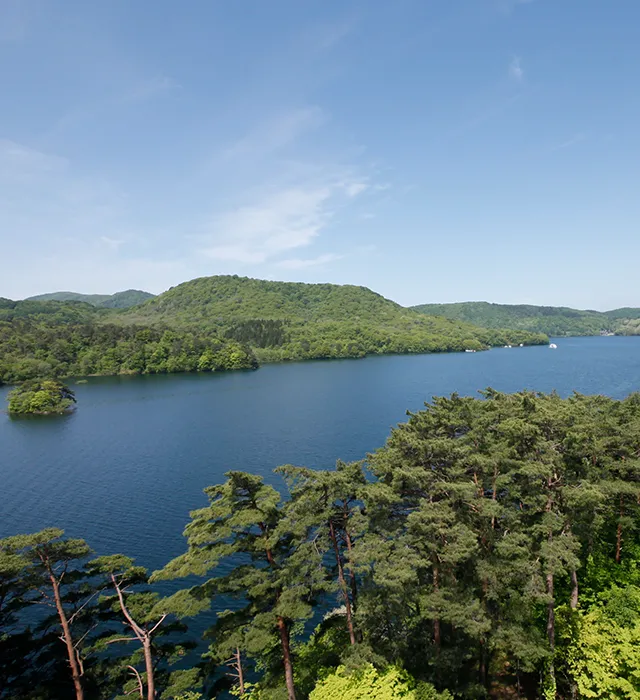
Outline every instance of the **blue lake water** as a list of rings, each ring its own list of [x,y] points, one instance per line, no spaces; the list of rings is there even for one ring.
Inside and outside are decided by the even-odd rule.
[[[78,410],[70,416],[13,420],[0,413],[0,537],[59,525],[71,536],[84,537],[98,553],[122,552],[135,557],[139,563],[155,570],[185,549],[182,531],[190,510],[205,505],[203,487],[222,481],[225,470],[236,469],[256,472],[277,483],[271,472],[277,465],[288,463],[330,468],[337,458],[354,461],[383,444],[392,425],[404,420],[406,409],[417,410],[434,395],[457,393],[471,395],[488,386],[509,392],[525,388],[543,391],[601,393],[620,398],[640,389],[640,338],[559,338],[557,351],[546,347],[498,349],[482,353],[372,357],[367,359],[270,365],[253,372],[93,379],[76,387]],[[0,390],[2,406],[7,389]]]

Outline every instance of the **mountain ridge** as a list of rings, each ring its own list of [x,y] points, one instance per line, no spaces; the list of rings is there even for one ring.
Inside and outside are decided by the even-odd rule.
[[[143,290],[129,289],[109,295],[97,294],[85,294],[74,292],[63,291],[48,293],[28,297],[23,301],[75,301],[88,303],[99,308],[127,308],[134,306],[156,296]]]
[[[410,307],[417,312],[466,322],[486,328],[506,327],[534,332],[541,332],[553,336],[590,335],[610,334],[631,335],[640,334],[640,308],[625,307],[604,312],[576,309],[570,307],[521,304],[502,304],[480,301],[443,304],[423,304]]]

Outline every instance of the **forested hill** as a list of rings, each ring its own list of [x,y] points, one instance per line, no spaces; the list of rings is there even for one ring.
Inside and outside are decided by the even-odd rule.
[[[551,336],[576,335],[598,335],[602,333],[614,333],[622,335],[633,335],[640,334],[640,308],[626,308],[603,312],[560,307],[525,305],[509,305],[484,302],[463,302],[447,304],[425,304],[412,307],[415,311],[428,315],[442,316],[454,320],[471,323],[486,328],[510,328],[544,333]]]
[[[27,379],[95,374],[150,373],[247,368],[262,362],[331,358],[357,358],[372,354],[448,352],[487,349],[492,346],[546,344],[548,337],[526,331],[479,328],[467,323],[424,315],[403,307],[363,287],[275,282],[227,276],[197,279],[180,285],[140,305],[127,309],[110,309],[79,301],[0,300],[0,382],[11,383]]]
[[[380,323],[397,320],[401,316],[414,317],[414,312],[404,308],[367,288],[353,285],[313,284],[271,281],[234,276],[205,277],[192,280],[181,284],[130,311],[129,315],[139,320],[152,321],[160,319],[173,322],[216,324],[223,322],[252,319],[298,319],[308,321],[332,320],[337,321],[358,321]]]
[[[508,344],[534,344],[548,342],[544,336],[527,332],[481,329],[468,324],[423,315],[399,305],[364,287],[344,285],[277,282],[231,276],[215,276],[186,282],[143,304],[119,314],[120,321],[146,325],[161,324],[181,328],[217,329],[224,337],[248,344],[262,361],[340,357],[361,357],[368,354],[459,351]]]
[[[26,301],[73,301],[84,302],[100,308],[128,308],[141,303],[153,297],[154,295],[144,291],[132,289],[109,295],[94,294],[90,295],[73,292],[56,292],[29,297]]]

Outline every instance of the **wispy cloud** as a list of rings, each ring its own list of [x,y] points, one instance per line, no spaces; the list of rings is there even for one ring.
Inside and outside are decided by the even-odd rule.
[[[0,179],[6,182],[10,181],[14,183],[29,181],[31,182],[52,173],[60,173],[66,170],[68,165],[66,159],[46,153],[8,139],[0,139]]]
[[[555,152],[561,150],[569,148],[585,140],[587,134],[583,133],[577,133],[569,139],[557,145],[550,149],[551,152]]]
[[[125,90],[122,95],[114,99],[114,103],[141,102],[154,98],[166,93],[180,88],[182,86],[176,80],[169,76],[163,75],[159,75],[142,81]]]
[[[120,239],[116,239],[109,236],[104,235],[100,236],[100,240],[108,249],[113,251],[117,251],[124,242],[124,241]]]
[[[305,106],[280,113],[258,124],[245,135],[227,148],[223,153],[223,159],[230,159],[248,157],[253,158],[266,156],[286,147],[298,140],[305,133],[321,126],[327,121],[328,117],[324,111],[316,106]]]
[[[357,196],[367,190],[369,186],[367,183],[361,182],[353,182],[345,184],[345,192],[348,197],[352,198]]]
[[[513,56],[509,64],[508,71],[509,77],[517,82],[522,82],[524,79],[524,71],[522,65],[521,58],[518,56]]]
[[[276,263],[278,267],[291,270],[303,269],[323,265],[342,259],[343,255],[331,254],[324,254],[314,258],[306,259],[295,258],[293,259],[285,259]]]
[[[305,186],[289,187],[266,195],[258,203],[240,207],[213,218],[208,237],[212,244],[201,249],[203,254],[212,259],[253,264],[262,263],[293,249],[309,245],[329,222],[341,200],[354,197],[364,189],[359,182],[341,179],[322,183],[312,183]]]

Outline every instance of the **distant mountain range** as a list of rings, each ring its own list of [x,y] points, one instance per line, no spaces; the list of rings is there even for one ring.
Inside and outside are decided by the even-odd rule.
[[[38,295],[30,297],[25,301],[78,301],[87,303],[99,308],[128,308],[139,304],[149,299],[154,297],[154,295],[144,291],[132,289],[109,295],[94,294],[90,295],[64,291]]]
[[[432,316],[441,316],[452,320],[466,322],[485,328],[510,328],[544,333],[551,336],[597,335],[601,334],[640,335],[640,308],[623,308],[605,312],[590,310],[581,310],[565,307],[525,305],[509,305],[484,302],[463,302],[447,304],[424,304],[412,307],[417,312]]]

